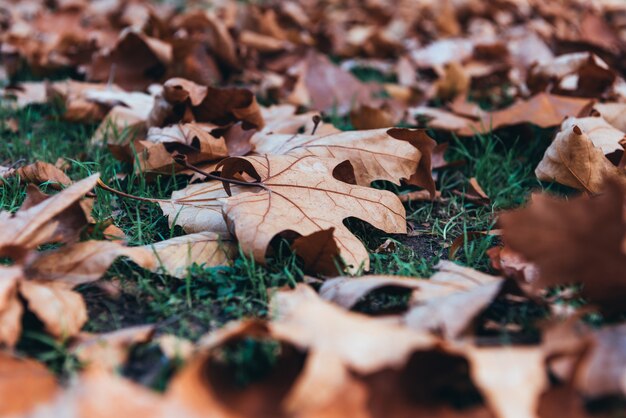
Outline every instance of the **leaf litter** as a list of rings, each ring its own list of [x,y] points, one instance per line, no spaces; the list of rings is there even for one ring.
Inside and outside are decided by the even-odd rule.
[[[94,127],[78,148],[95,147],[119,161],[117,170],[94,174],[86,161],[55,154],[52,162],[0,155],[0,187],[5,197],[17,186],[23,193],[0,213],[0,416],[355,417],[459,416],[514,417],[598,416],[624,409],[626,393],[624,310],[626,258],[626,80],[626,6],[620,2],[548,1],[343,2],[195,3],[181,8],[167,2],[75,1],[33,2],[16,0],[1,4],[2,105],[9,116],[2,124],[13,149],[30,148],[29,127],[13,115],[48,106],[56,109],[60,122]],[[178,318],[142,318],[132,327],[111,326],[110,332],[88,332],[91,297],[84,285],[99,286],[101,303],[120,292],[109,273],[119,257],[133,261],[128,275],[144,275],[137,285],[164,277],[176,280],[154,285],[152,299],[160,298],[169,283],[183,282],[189,311],[200,268],[233,287],[234,270],[243,264],[245,286],[258,286],[251,302],[233,297],[235,305],[263,304],[260,314],[223,324],[202,323],[203,336],[190,341],[168,333],[163,325]],[[499,188],[463,150],[482,140],[512,152],[510,135],[528,149],[540,149],[541,159],[513,155],[506,163],[524,166],[536,179],[522,208],[498,204]],[[170,231],[131,247],[120,216],[124,208],[158,204]],[[78,366],[56,377],[44,359],[29,358],[23,342],[35,335]],[[283,287],[253,283],[252,269],[272,269],[286,250],[291,266],[276,273]],[[169,197],[132,194],[133,185],[183,178]],[[152,352],[168,364],[166,375],[134,376],[129,371]],[[400,254],[411,239],[423,246],[438,239],[442,241],[404,262]],[[492,178],[506,171],[505,161],[490,160]],[[487,222],[467,226],[472,213],[487,213]],[[515,323],[516,309],[540,312],[524,316],[528,324]],[[435,213],[453,210],[443,228]],[[551,142],[541,145],[537,128],[549,133]],[[451,222],[462,215],[462,229]]]

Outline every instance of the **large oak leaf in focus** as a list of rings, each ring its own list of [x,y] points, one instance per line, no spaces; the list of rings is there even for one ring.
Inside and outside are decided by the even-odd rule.
[[[430,161],[432,150],[436,144],[423,130],[414,130],[394,128],[344,132],[325,135],[299,135],[273,134],[254,136],[253,141],[256,152],[260,154],[273,154],[310,155],[342,159],[349,159],[353,167],[357,185],[368,186],[375,180],[385,180],[398,184],[401,179],[407,180],[411,183],[427,188],[433,197],[435,190],[434,183],[431,176],[431,166]]]
[[[242,172],[264,184],[250,191],[245,190],[227,199],[223,209],[226,219],[241,245],[244,252],[253,254],[257,260],[264,261],[268,243],[281,232],[292,231],[304,236],[334,227],[334,237],[339,248],[339,256],[355,270],[362,265],[367,269],[369,265],[368,253],[364,246],[343,224],[343,220],[349,217],[359,218],[389,233],[406,233],[405,210],[398,198],[390,192],[368,188],[337,180],[333,175],[341,175],[343,179],[355,179],[351,164],[335,159],[325,159],[310,155],[297,157],[289,155],[278,156],[264,155],[258,156],[228,158],[221,163],[222,177],[233,178]]]
[[[622,183],[615,179],[610,179],[605,183],[602,194],[594,198],[580,197],[566,201],[544,195],[535,195],[528,207],[504,214],[500,218],[505,243],[514,251],[520,254],[527,260],[536,264],[539,269],[539,277],[533,286],[540,287],[562,284],[579,283],[583,285],[581,292],[589,301],[607,310],[623,310],[626,293],[626,253],[624,249],[626,234],[626,222],[624,218],[624,205],[626,192]]]

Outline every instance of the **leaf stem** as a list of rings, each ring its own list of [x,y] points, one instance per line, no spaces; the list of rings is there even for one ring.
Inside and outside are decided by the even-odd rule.
[[[235,185],[251,187],[260,187],[266,189],[265,185],[260,182],[248,182],[234,179],[230,179],[206,172],[193,165],[188,163],[187,156],[179,153],[171,155],[175,162],[186,168],[191,170],[208,178]]]

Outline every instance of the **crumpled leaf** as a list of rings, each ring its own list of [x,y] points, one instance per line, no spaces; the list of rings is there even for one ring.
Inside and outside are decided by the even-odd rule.
[[[152,82],[158,82],[160,77],[149,74],[162,74],[173,58],[172,45],[148,36],[134,28],[129,27],[121,33],[115,46],[109,51],[102,51],[94,57],[87,69],[87,76],[90,80],[99,81],[107,81],[113,76],[116,83],[125,89],[134,90],[142,90]]]
[[[181,122],[208,122],[223,125],[239,121],[246,123],[257,129],[263,128],[264,123],[260,108],[253,93],[249,89],[235,88],[220,88],[209,86],[203,86],[181,78],[171,78],[164,83],[162,96],[157,99],[149,117],[148,126],[161,126]]]
[[[180,278],[184,278],[187,274],[187,270],[191,265],[196,264],[208,267],[217,266],[226,264],[236,249],[232,242],[223,239],[217,234],[213,232],[202,232],[194,234],[186,235],[169,239],[145,246],[146,249],[153,251],[158,262],[153,270],[163,269],[169,275]]]
[[[609,179],[604,184],[600,195],[594,198],[582,197],[573,198],[567,201],[544,195],[534,195],[530,205],[525,208],[502,214],[500,220],[506,245],[529,261],[535,264],[539,270],[539,278],[532,283],[535,290],[554,285],[578,283],[583,285],[580,292],[589,302],[609,311],[624,310],[623,298],[626,293],[626,282],[623,272],[626,267],[626,255],[623,244],[626,236],[626,224],[623,213],[625,194],[624,185],[615,179]]]
[[[244,172],[264,185],[251,192],[244,190],[225,200],[223,211],[229,226],[245,253],[251,253],[259,261],[264,262],[268,245],[275,236],[286,231],[293,231],[303,236],[322,230],[334,227],[334,237],[339,248],[339,256],[354,270],[363,265],[366,270],[369,266],[369,257],[364,246],[341,222],[348,217],[357,217],[384,231],[392,233],[402,233],[406,232],[405,210],[398,198],[390,192],[362,187],[337,180],[332,175],[340,170],[343,178],[353,179],[354,174],[351,166],[334,159],[324,159],[309,155],[295,157],[290,155],[277,156],[266,155],[230,158],[220,162],[223,178],[233,178],[237,172]]]
[[[563,124],[562,128],[546,151],[543,158],[538,165],[535,171],[538,179],[545,181],[552,181],[591,193],[599,193],[603,179],[609,176],[619,176],[620,172],[605,156],[603,149],[594,144],[583,128],[566,120]]]

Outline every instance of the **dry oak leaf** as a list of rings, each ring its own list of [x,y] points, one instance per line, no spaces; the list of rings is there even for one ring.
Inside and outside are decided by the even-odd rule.
[[[498,418],[539,418],[538,412],[541,394],[549,387],[548,376],[545,366],[546,354],[541,346],[525,347],[508,347],[482,348],[470,346],[461,350],[467,357],[470,364],[470,372],[473,381],[480,390],[487,403]]]
[[[164,74],[166,69],[171,63],[173,56],[172,45],[155,38],[150,37],[130,26],[121,32],[115,46],[110,50],[104,49],[94,56],[87,69],[87,76],[88,80],[103,81],[110,79],[113,73],[116,83],[127,90],[143,90],[152,83],[160,81],[160,74]]]
[[[620,143],[626,140],[626,133],[614,127],[610,124],[602,117],[582,117],[582,118],[568,117],[561,125],[561,130],[563,130],[577,126],[587,135],[596,148],[600,148],[606,156],[617,152],[622,153],[624,149]]]
[[[336,355],[328,351],[314,351],[305,353],[289,341],[274,333],[266,322],[250,321],[230,323],[204,337],[199,344],[201,350],[199,355],[194,356],[174,378],[167,391],[167,397],[187,406],[200,416],[211,416],[227,418],[262,417],[307,417],[314,418],[348,416],[368,418],[364,411],[367,398],[364,388],[355,381]],[[274,367],[262,379],[245,386],[238,385],[230,369],[223,361],[224,350],[248,339],[263,341],[270,339],[278,342]]]
[[[0,400],[0,417],[13,417],[24,416],[38,407],[51,401],[61,391],[54,375],[44,365],[32,360],[19,358],[9,353],[0,352]]]
[[[399,367],[403,365],[414,350],[433,348],[439,340],[426,334],[410,330],[393,321],[383,318],[372,318],[364,315],[346,311],[340,307],[322,300],[310,286],[300,283],[294,290],[279,291],[273,295],[270,305],[272,319],[270,326],[272,334],[301,348],[317,352],[327,352],[338,357],[345,366],[352,370],[362,374],[369,373],[388,367]]]
[[[547,148],[543,158],[535,169],[536,177],[543,181],[553,181],[574,188],[591,193],[599,193],[604,178],[608,176],[620,176],[620,171],[606,157],[602,149],[595,145],[583,129],[576,125],[572,126],[568,123],[569,127],[565,127],[556,136],[551,145]]]
[[[576,283],[582,284],[581,294],[590,302],[608,311],[625,309],[623,301],[626,296],[626,256],[623,245],[626,235],[626,222],[624,218],[624,205],[626,192],[622,183],[615,179],[609,179],[604,184],[600,195],[591,198],[583,196],[566,201],[545,195],[534,195],[529,207],[502,214],[499,221],[502,227],[504,243],[529,262],[535,263],[539,271],[539,278],[531,284],[536,290],[547,286]]]
[[[527,100],[519,100],[509,107],[504,109],[491,112],[485,112],[474,118],[467,117],[443,110],[426,107],[417,107],[408,110],[413,117],[422,116],[433,119],[427,122],[429,128],[451,130],[462,136],[471,136],[477,133],[486,133],[501,128],[524,123],[530,123],[545,128],[559,125],[565,117],[578,115],[581,111],[589,105],[589,99],[573,98],[544,93],[540,93]]]
[[[427,188],[433,195],[435,191],[431,173],[431,155],[436,142],[422,130],[415,130],[392,128],[334,133],[326,135],[266,135],[260,138],[252,137],[256,153],[263,154],[287,154],[297,156],[314,155],[312,156],[349,160],[354,170],[356,185],[369,186],[374,180],[386,180],[399,185],[401,180],[405,180],[412,184]]]
[[[135,142],[136,158],[140,170],[144,172],[155,172],[170,173],[179,167],[174,165],[172,154],[176,152],[187,156],[189,163],[193,164],[221,159],[229,156],[226,140],[222,137],[216,137],[211,133],[217,126],[210,124],[189,123],[169,126],[163,128],[153,127],[149,129],[145,140]]]
[[[97,368],[113,372],[125,363],[133,346],[148,342],[152,338],[155,329],[154,325],[139,325],[101,334],[95,334],[84,332],[79,333],[72,341],[69,348],[72,353],[75,354],[81,363],[90,369]]]
[[[14,249],[34,249],[45,243],[52,242],[66,242],[76,237],[78,231],[87,224],[87,216],[79,205],[80,199],[96,185],[99,175],[95,174],[76,183],[59,193],[49,197],[40,193],[37,188],[35,192],[29,191],[26,201],[16,213],[11,215],[7,212],[0,212],[0,228],[3,232],[0,236],[0,255],[14,257]]]
[[[409,277],[370,275],[358,278],[350,277],[339,277],[327,280],[323,284],[319,290],[319,296],[323,299],[334,303],[346,309],[350,309],[356,305],[358,301],[371,292],[376,290],[389,288],[410,290],[412,289],[416,290],[420,288],[422,280]]]
[[[419,289],[413,292],[408,312],[404,316],[403,321],[409,327],[416,330],[440,333],[449,339],[453,339],[462,335],[468,328],[472,322],[496,297],[502,290],[505,282],[501,277],[493,276],[447,261],[441,261],[437,266],[439,271],[428,280],[420,280]]]
[[[223,200],[229,196],[220,181],[210,181],[205,183],[198,183],[189,185],[183,189],[173,192],[170,201],[161,201],[159,204],[163,212],[168,218],[168,222],[170,226],[177,225],[182,227],[185,232],[192,233],[210,232],[215,233],[224,238],[231,237],[222,212]]]
[[[182,78],[173,78],[166,81],[163,85],[163,91],[161,97],[157,99],[148,119],[148,126],[164,126],[170,124],[182,122],[208,122],[223,125],[240,121],[257,129],[265,127],[261,109],[253,92],[247,89],[230,87],[220,88],[208,86],[203,86]]]
[[[20,178],[26,182],[36,184],[49,183],[52,188],[59,189],[63,186],[67,186],[72,183],[71,179],[62,171],[53,165],[45,162],[38,161],[34,163],[12,171],[3,177],[19,175]]]
[[[611,125],[622,132],[626,132],[626,103],[596,103],[593,108],[595,110]]]
[[[161,269],[170,275],[179,278],[185,278],[187,274],[187,269],[194,264],[201,265],[209,267],[223,265],[227,263],[235,252],[236,248],[231,241],[222,239],[219,235],[213,232],[201,232],[173,238],[145,246],[146,249],[153,251],[158,262],[156,266],[153,270],[156,271]]]
[[[229,198],[224,202],[223,212],[229,226],[245,253],[253,254],[256,260],[264,262],[268,245],[275,236],[286,231],[292,231],[303,236],[334,227],[334,235],[339,251],[338,256],[354,271],[360,267],[369,268],[369,257],[364,245],[343,224],[343,220],[349,217],[359,218],[388,233],[406,233],[405,208],[394,193],[360,186],[337,180],[333,175],[354,182],[354,172],[349,162],[310,155],[299,156],[283,155],[256,156],[228,158],[220,163],[223,178],[231,179],[242,172],[264,185],[253,191],[243,190]],[[230,185],[224,184],[228,192]]]

